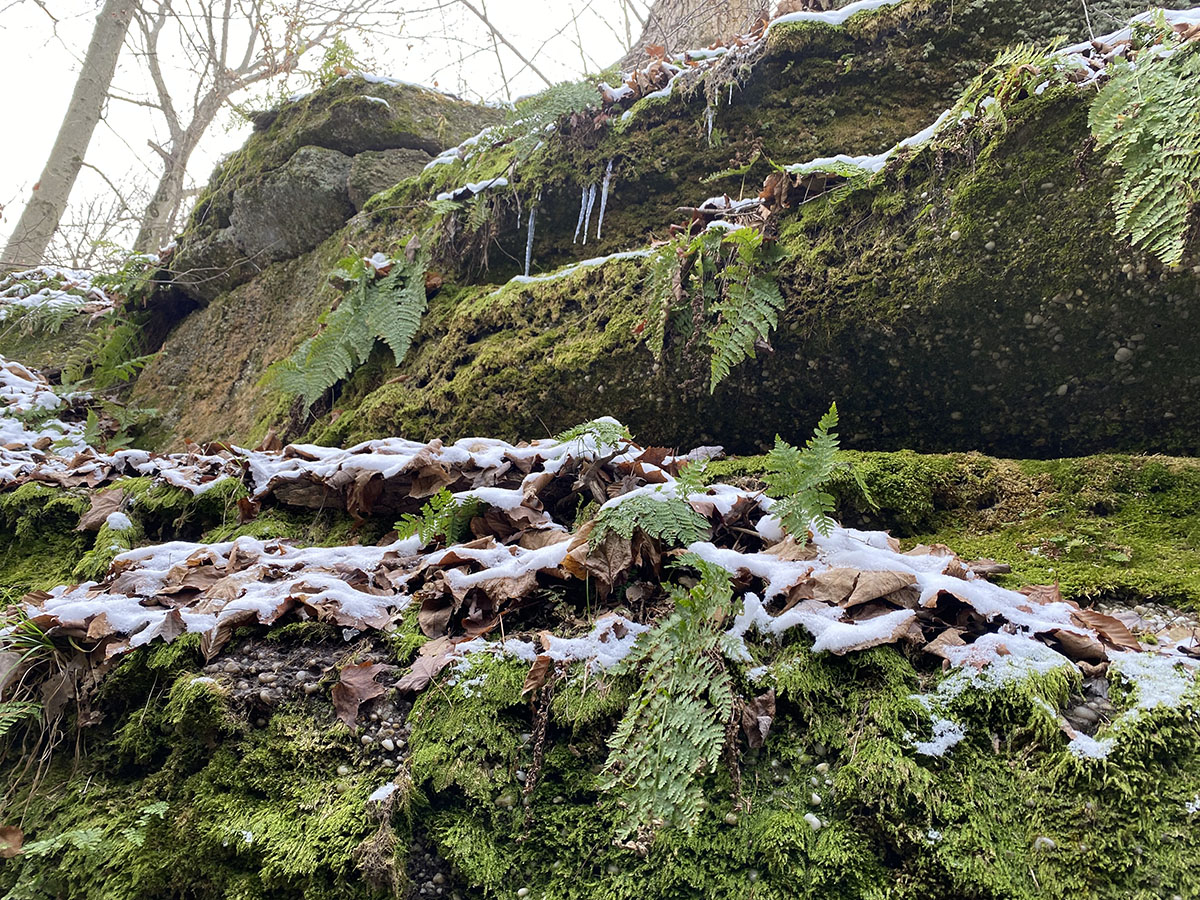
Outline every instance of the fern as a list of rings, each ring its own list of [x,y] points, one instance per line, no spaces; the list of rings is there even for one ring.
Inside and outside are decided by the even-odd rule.
[[[709,379],[710,394],[727,377],[734,366],[756,354],[756,346],[776,328],[785,301],[769,270],[779,259],[778,249],[755,229],[746,227],[727,231],[708,229],[693,237],[684,236],[658,250],[650,264],[649,289],[652,305],[647,315],[643,339],[656,358],[662,358],[673,317],[690,322],[694,337],[701,330],[711,351]],[[685,297],[694,298],[691,310],[680,308]]]
[[[378,339],[389,348],[397,366],[406,358],[427,306],[424,281],[425,257],[420,255],[412,262],[395,261],[389,273],[379,278],[357,257],[347,258],[331,273],[331,277],[349,282],[349,290],[340,303],[322,317],[320,330],[300,345],[289,358],[271,366],[267,374],[286,392],[300,397],[305,408],[309,408],[323,393],[365,362]]]
[[[625,425],[610,418],[601,418],[582,423],[558,434],[553,439],[561,443],[568,443],[578,441],[582,444],[582,439],[588,436],[592,438],[598,451],[602,452],[607,448],[615,449],[632,443],[633,439]]]
[[[78,385],[86,380],[91,387],[102,390],[131,380],[158,355],[142,354],[145,341],[142,317],[127,318],[114,315],[108,326],[88,333],[83,338],[68,355],[64,365],[62,377],[64,385]]]
[[[12,700],[14,701],[0,701],[0,739],[5,738],[17,725],[27,721],[39,722],[42,717],[42,708],[40,704],[32,701]]]
[[[541,140],[546,127],[557,122],[562,117],[591,108],[599,108],[601,95],[593,82],[585,80],[576,82],[567,82],[554,85],[539,93],[517,101],[499,130],[499,136],[530,144]]]
[[[721,657],[720,613],[732,612],[732,589],[727,572],[690,554],[680,561],[701,571],[701,582],[689,591],[677,586],[670,590],[676,608],[669,617],[639,638],[632,652],[616,668],[617,675],[635,673],[641,679],[624,716],[609,741],[610,754],[600,778],[601,789],[616,792],[626,811],[619,835],[623,838],[638,828],[667,826],[692,831],[701,812],[703,795],[696,776],[715,768],[725,743],[726,725],[731,715],[733,700],[731,679]]]
[[[777,434],[775,445],[767,457],[767,471],[764,477],[768,486],[767,495],[778,499],[770,511],[799,543],[806,543],[810,526],[818,533],[828,536],[835,524],[831,516],[835,506],[834,497],[825,489],[834,474],[849,467],[838,459],[839,443],[835,430],[838,422],[837,404],[832,404],[828,412],[822,417],[811,438],[802,450],[784,441]],[[849,471],[869,504],[874,505],[867,487],[856,471]]]
[[[680,496],[669,496],[664,493],[638,493],[601,508],[596,518],[588,543],[595,549],[609,533],[615,533],[628,541],[637,529],[671,546],[686,545],[706,538],[710,529],[707,520],[699,514]]]
[[[461,542],[470,532],[470,522],[480,511],[485,504],[476,498],[470,497],[459,500],[447,489],[443,489],[426,502],[418,514],[404,514],[395,527],[401,540],[417,535],[423,547],[442,540],[447,546]]]
[[[1124,171],[1114,194],[1115,232],[1168,265],[1181,263],[1191,210],[1200,192],[1200,103],[1195,102],[1200,80],[1200,53],[1186,45],[1168,59],[1154,59],[1148,54],[1139,55],[1137,65],[1119,64],[1091,107],[1089,123],[1099,146],[1107,149],[1107,161]]]

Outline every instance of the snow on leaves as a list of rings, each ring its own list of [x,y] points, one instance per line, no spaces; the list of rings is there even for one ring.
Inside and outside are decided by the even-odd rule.
[[[307,445],[252,451],[222,445],[172,457],[89,456],[84,464],[59,461],[55,477],[73,485],[107,484],[139,458],[164,480],[241,478],[256,504],[307,507],[337,504],[354,515],[395,515],[418,510],[434,496],[470,513],[455,529],[437,528],[377,546],[307,547],[243,537],[216,545],[175,542],[120,552],[101,581],[27,595],[22,611],[50,636],[71,639],[98,671],[133,648],[198,632],[208,658],[218,655],[237,627],[295,620],[324,621],[352,631],[389,629],[412,603],[427,641],[397,688],[419,692],[464,653],[487,652],[515,656],[532,665],[529,684],[534,692],[555,663],[581,660],[603,669],[619,663],[680,594],[669,585],[697,566],[727,573],[731,599],[722,608],[721,651],[734,662],[754,659],[747,641],[752,631],[769,640],[801,625],[812,637],[814,651],[841,654],[901,641],[959,668],[982,671],[1035,644],[1046,659],[1095,667],[1145,650],[1118,620],[1063,600],[1055,587],[1034,586],[1021,593],[999,587],[983,577],[1004,569],[992,560],[966,562],[944,546],[919,546],[905,552],[887,534],[846,529],[829,520],[825,502],[788,509],[789,493],[778,479],[771,493],[723,484],[702,485],[690,458],[636,445],[616,422],[603,420],[555,439],[517,445],[482,438],[423,444],[391,438],[343,450]],[[358,705],[375,696],[377,667],[344,668],[334,700],[343,722],[354,723]],[[765,739],[771,713],[766,701],[739,713],[742,728]],[[836,447],[816,436],[824,458],[812,464],[826,473]],[[89,517],[112,516],[106,494],[99,494]],[[637,510],[670,511],[670,528]],[[558,636],[542,627],[549,621],[583,636]],[[607,511],[624,507],[632,514],[617,527]],[[584,594],[602,615],[582,617]],[[592,517],[578,524],[577,512],[591,504]]]

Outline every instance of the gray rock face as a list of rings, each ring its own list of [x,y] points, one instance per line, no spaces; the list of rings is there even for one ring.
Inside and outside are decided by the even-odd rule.
[[[246,257],[259,265],[294,257],[313,248],[339,228],[354,211],[350,201],[347,184],[351,169],[351,158],[341,152],[319,147],[306,146],[299,149],[284,166],[267,176],[260,184],[235,191],[230,223],[234,242]]]
[[[378,151],[367,151],[357,154],[352,161],[348,181],[349,198],[356,211],[360,210],[370,197],[408,177],[419,175],[432,156],[420,149],[393,149]]]
[[[374,194],[420,171],[431,156],[498,122],[503,113],[429,90],[382,79],[343,78],[306,98],[254,116],[255,130],[245,146],[220,166],[195,209],[173,259],[174,286],[203,305],[255,276],[268,264],[304,254],[340,228]]]

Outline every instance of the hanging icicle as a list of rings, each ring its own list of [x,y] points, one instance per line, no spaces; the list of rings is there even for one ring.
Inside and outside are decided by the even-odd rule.
[[[706,121],[707,143],[711,148],[712,142],[712,133],[714,118],[714,112],[713,108],[710,104],[706,109]]]
[[[535,220],[537,203],[540,198],[540,193],[530,206],[527,230],[527,239],[525,257],[524,276],[529,277],[531,270],[531,261],[535,230]]]
[[[585,218],[585,211],[587,203],[588,191],[587,186],[582,189],[581,204],[577,225],[573,239],[573,244],[578,242],[580,232],[583,227]]]
[[[586,214],[584,223],[582,244],[586,245],[587,241],[587,234],[590,227],[590,220],[596,197],[597,189],[594,182],[588,190],[587,194],[586,209]]]
[[[613,165],[613,160],[609,159],[602,184],[599,214],[596,235],[596,239],[600,240],[609,191]]]

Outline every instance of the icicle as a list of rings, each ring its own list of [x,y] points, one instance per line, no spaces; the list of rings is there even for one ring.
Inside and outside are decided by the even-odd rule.
[[[582,244],[586,245],[587,241],[587,233],[590,226],[590,219],[595,201],[596,197],[596,186],[594,182],[588,190],[587,194],[586,209],[586,214],[584,223]]]
[[[524,276],[529,277],[531,269],[531,261],[535,229],[536,199],[531,205],[528,219],[527,234],[527,240],[525,257]]]
[[[596,240],[600,239],[609,190],[612,173],[613,161],[610,159],[607,166],[602,185],[599,215],[596,236]]]
[[[706,120],[707,140],[708,146],[711,146],[712,132],[714,117],[714,112],[713,108],[710,104],[706,109]]]
[[[582,192],[581,201],[581,205],[577,225],[573,239],[573,244],[577,242],[579,237],[580,232],[583,227],[584,223],[588,192],[587,187],[584,187]]]
[[[734,82],[731,80],[728,85],[728,105],[732,105],[732,94],[734,86]]]

